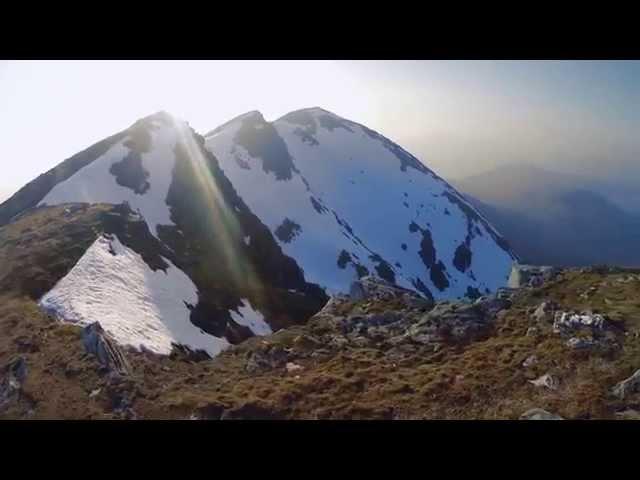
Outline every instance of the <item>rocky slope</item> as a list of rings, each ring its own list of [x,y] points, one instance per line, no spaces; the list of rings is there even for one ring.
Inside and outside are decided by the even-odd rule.
[[[211,360],[176,349],[168,356],[118,346],[96,325],[81,327],[60,323],[44,315],[31,298],[3,293],[0,302],[0,418],[263,419],[640,419],[640,302],[640,272],[615,269],[556,270],[542,285],[514,290],[502,289],[497,295],[471,300],[442,301],[434,304],[414,292],[400,289],[379,279],[365,278],[355,284],[350,295],[335,298],[306,324],[288,327],[268,336],[255,337],[230,348]]]

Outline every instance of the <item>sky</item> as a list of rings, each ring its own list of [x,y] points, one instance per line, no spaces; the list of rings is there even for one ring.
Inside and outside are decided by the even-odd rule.
[[[640,177],[640,61],[239,61],[128,61],[0,61],[0,166],[0,200],[75,153],[157,111],[164,110],[184,120],[202,134],[246,111],[259,110],[270,121],[296,109],[318,106],[376,130],[407,149],[444,178],[459,179],[496,168],[504,164],[525,163],[567,173],[577,173],[633,188]]]

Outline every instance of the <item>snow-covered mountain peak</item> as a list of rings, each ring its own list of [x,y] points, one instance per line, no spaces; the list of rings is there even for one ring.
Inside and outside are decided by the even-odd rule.
[[[207,147],[220,161],[223,169],[243,199],[271,229],[285,252],[301,264],[307,277],[333,292],[346,291],[352,280],[370,272],[426,295],[441,298],[476,296],[505,284],[513,257],[502,237],[473,209],[459,193],[407,151],[377,132],[318,107],[293,111],[273,122],[266,122],[263,117],[242,116],[218,128],[206,140]]]
[[[244,122],[250,122],[255,124],[266,123],[266,122],[261,112],[254,110],[237,116],[228,121],[211,131],[205,134],[205,137],[209,137],[215,135],[220,132],[228,128],[232,128],[240,126]]]
[[[102,225],[116,236],[111,241],[101,240],[85,253],[84,261],[49,299],[70,321],[85,322],[99,321],[83,301],[84,291],[74,290],[74,283],[96,292],[98,287],[84,271],[95,271],[94,264],[105,263],[104,276],[124,287],[98,291],[105,311],[129,291],[131,305],[166,305],[130,340],[134,344],[161,324],[173,332],[149,343],[165,354],[170,348],[170,339],[214,354],[224,345],[304,321],[323,307],[330,294],[347,292],[355,279],[372,274],[431,298],[477,297],[505,285],[514,259],[503,238],[455,190],[404,149],[377,132],[318,107],[294,111],[270,123],[256,110],[236,117],[202,138],[185,122],[164,111],[157,112],[68,159],[30,183],[0,207],[0,226],[35,208],[66,204],[101,204],[120,211],[106,213]],[[118,330],[118,315],[109,317],[114,323],[107,330]],[[176,297],[169,294],[174,283],[182,286]],[[139,273],[135,277],[119,275],[128,269]],[[82,315],[71,318],[75,308],[83,308]],[[113,226],[113,217],[121,217],[118,229]],[[128,288],[128,281],[139,282],[138,288]],[[181,329],[172,327],[175,318]]]

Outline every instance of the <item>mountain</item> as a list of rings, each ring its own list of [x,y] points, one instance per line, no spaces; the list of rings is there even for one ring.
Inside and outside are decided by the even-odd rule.
[[[597,182],[584,177],[556,173],[534,167],[512,165],[456,182],[456,185],[486,218],[501,231],[524,262],[562,266],[581,266],[597,264],[609,264],[625,266],[640,266],[640,255],[635,247],[640,240],[640,215],[621,208],[615,203],[597,191]]]
[[[179,349],[210,357],[255,335],[263,335],[307,320],[325,305],[331,294],[348,291],[354,279],[373,273],[396,285],[417,291],[429,300],[466,296],[474,298],[506,284],[513,257],[505,241],[454,189],[399,146],[371,130],[318,108],[296,111],[270,124],[256,111],[241,116],[202,137],[182,121],[165,112],[154,114],[78,153],[23,187],[0,206],[0,254],[4,266],[0,284],[5,291],[27,296],[53,318],[85,326],[97,321],[118,344],[162,355],[174,354]]]
[[[39,260],[33,267],[41,275],[32,275],[26,285],[46,284],[27,292],[50,313],[67,321],[85,325],[97,319],[121,343],[167,355],[176,343],[211,355],[254,334],[270,331],[305,320],[322,307],[328,298],[323,290],[305,280],[303,272],[292,258],[286,256],[269,230],[248,208],[220,169],[217,160],[203,147],[204,139],[182,122],[162,112],[146,118],[70,158],[24,187],[0,207],[0,225],[20,227],[35,222],[43,215],[58,228],[50,233],[54,238],[40,239],[38,245],[46,241],[53,252],[26,259],[5,272],[9,288],[23,284],[17,280],[29,274],[28,266]],[[120,206],[103,212],[88,225],[81,204],[95,204]],[[19,237],[22,251],[38,247],[32,241],[37,232],[29,231],[29,235]],[[55,238],[56,231],[63,231],[69,223],[73,224],[74,236]],[[66,270],[55,268],[59,258],[68,258]],[[42,273],[52,271],[60,272],[52,279]],[[59,205],[68,207],[63,210],[53,208]]]
[[[221,126],[205,135],[207,148],[219,159],[221,167],[246,203],[274,233],[286,254],[296,259],[308,279],[333,293],[346,290],[355,278],[371,273],[404,287],[417,290],[426,296],[438,299],[477,295],[503,286],[513,259],[505,240],[454,189],[404,149],[372,130],[319,108],[310,108],[290,113],[273,122],[267,122],[259,112],[249,112]]]

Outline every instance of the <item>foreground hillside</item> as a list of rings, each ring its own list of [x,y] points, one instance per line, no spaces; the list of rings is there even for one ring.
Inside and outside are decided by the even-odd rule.
[[[640,365],[640,273],[631,271],[587,269],[562,271],[538,288],[528,287],[471,302],[445,302],[434,305],[414,294],[366,278],[349,298],[335,299],[305,325],[294,326],[265,337],[254,337],[209,360],[176,348],[169,357],[114,346],[93,327],[83,328],[60,323],[42,313],[33,298],[16,290],[0,294],[0,418],[253,419],[517,419],[524,415],[535,418],[596,419],[638,418],[640,406],[640,374],[631,377]],[[561,313],[573,311],[595,313],[572,317]],[[107,349],[94,348],[102,340]]]

